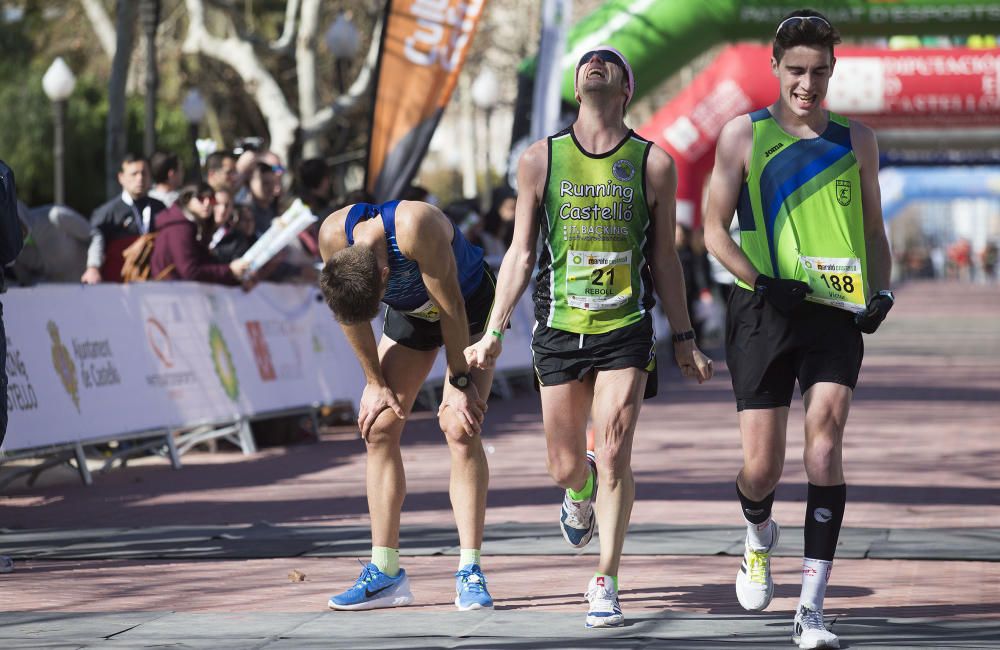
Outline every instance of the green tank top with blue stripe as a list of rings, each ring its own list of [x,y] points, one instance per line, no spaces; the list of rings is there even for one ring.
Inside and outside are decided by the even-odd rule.
[[[649,262],[652,244],[652,226],[645,190],[645,166],[651,143],[629,131],[619,144],[606,154],[592,154],[584,150],[570,128],[549,138],[548,170],[540,218],[544,246],[540,256],[534,296],[536,320],[552,328],[582,334],[606,333],[640,321],[654,303]]]
[[[867,266],[859,166],[851,145],[849,120],[830,111],[828,126],[818,138],[799,139],[784,131],[766,107],[751,114],[753,141],[748,176],[741,190],[737,207],[742,249],[758,271],[770,276],[807,282],[813,290],[807,300],[855,312],[864,311],[869,291],[866,285]],[[738,281],[739,286],[750,289],[745,283]]]

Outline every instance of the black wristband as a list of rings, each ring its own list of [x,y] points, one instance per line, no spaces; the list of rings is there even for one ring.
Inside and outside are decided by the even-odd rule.
[[[680,333],[673,334],[671,338],[674,343],[682,342],[687,340],[691,340],[695,338],[695,332],[692,328],[688,330]]]

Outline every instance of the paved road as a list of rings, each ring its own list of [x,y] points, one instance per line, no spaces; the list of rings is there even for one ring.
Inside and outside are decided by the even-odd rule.
[[[546,475],[537,397],[524,389],[512,400],[492,402],[485,436],[492,468],[484,562],[498,609],[490,613],[454,613],[452,579],[457,551],[447,498],[447,454],[433,418],[418,413],[408,427],[404,451],[409,489],[404,515],[403,564],[411,575],[418,603],[404,611],[351,613],[324,611],[326,598],[351,582],[368,547],[362,447],[352,432],[332,430],[317,444],[265,450],[249,459],[234,453],[191,454],[178,472],[159,459],[100,476],[90,489],[71,481],[0,496],[0,548],[19,559],[16,573],[0,577],[0,644],[4,647],[181,647],[508,648],[785,647],[798,591],[798,564],[806,482],[801,466],[801,405],[793,406],[786,468],[774,514],[786,529],[775,565],[776,597],[766,615],[746,615],[735,602],[731,587],[739,562],[741,531],[732,481],[741,461],[735,414],[722,357],[718,379],[701,386],[683,383],[671,368],[661,380],[661,395],[644,406],[633,457],[638,485],[632,533],[621,573],[622,604],[630,625],[614,632],[584,630],[582,593],[595,564],[594,556],[574,557],[554,527],[560,495]],[[899,304],[877,336],[866,338],[866,360],[844,444],[850,499],[825,613],[846,647],[1000,647],[1000,326],[1000,291],[995,287],[945,283],[911,283],[899,291]],[[287,579],[293,569],[306,574],[302,583]]]

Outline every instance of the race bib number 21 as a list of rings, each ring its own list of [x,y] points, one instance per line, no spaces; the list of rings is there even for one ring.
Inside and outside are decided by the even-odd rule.
[[[806,297],[808,301],[824,304],[856,313],[866,311],[866,302],[864,292],[864,281],[860,260],[856,258],[825,258],[800,256],[800,263],[808,278],[808,282],[813,292]]]
[[[566,285],[567,303],[572,307],[590,310],[603,310],[616,308],[626,303],[632,297],[631,276],[632,266],[631,261],[632,251],[615,252],[575,251],[568,251]]]

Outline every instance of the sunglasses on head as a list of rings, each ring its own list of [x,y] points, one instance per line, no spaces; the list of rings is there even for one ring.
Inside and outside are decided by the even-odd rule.
[[[591,60],[592,57],[596,55],[600,60],[606,63],[612,63],[617,65],[624,70],[627,68],[621,58],[613,52],[606,50],[592,50],[582,55],[577,65],[577,70]]]
[[[817,26],[824,26],[831,28],[830,22],[819,16],[791,16],[780,23],[777,28],[776,35],[786,26],[797,26],[806,21],[810,22]]]

